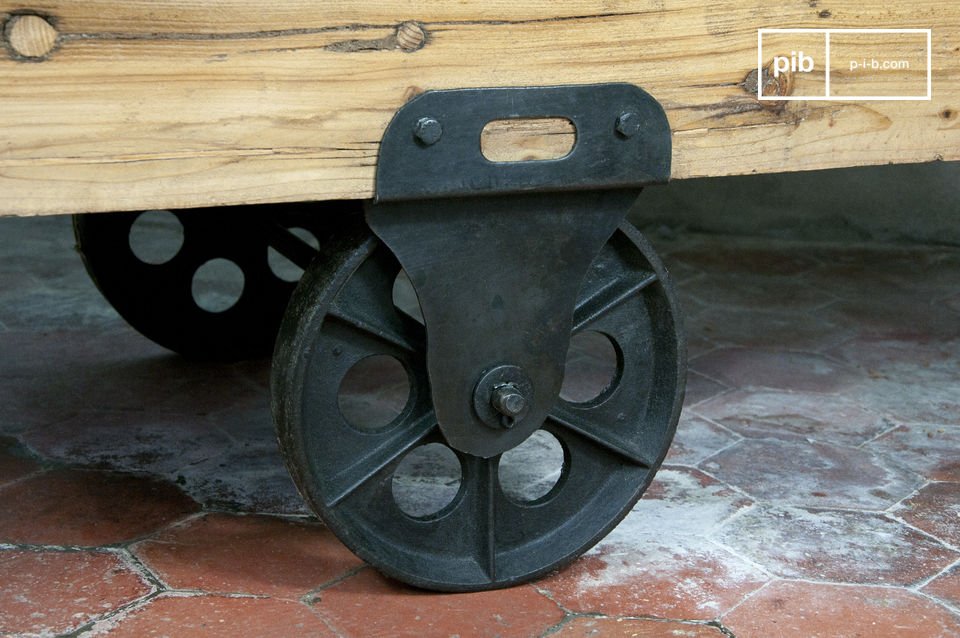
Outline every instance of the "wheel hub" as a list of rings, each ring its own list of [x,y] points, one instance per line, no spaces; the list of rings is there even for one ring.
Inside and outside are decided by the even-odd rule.
[[[532,383],[518,366],[502,365],[493,368],[484,374],[477,383],[473,395],[473,405],[476,415],[483,423],[496,431],[528,426],[525,420],[529,413],[534,397],[534,389]]]

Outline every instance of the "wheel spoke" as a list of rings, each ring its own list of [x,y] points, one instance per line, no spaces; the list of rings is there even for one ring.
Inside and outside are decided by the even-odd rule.
[[[269,234],[269,245],[300,268],[306,270],[312,261],[320,252],[281,224],[273,223],[266,229]]]
[[[473,552],[477,559],[478,564],[488,576],[492,582],[496,580],[496,564],[497,544],[496,533],[497,469],[497,458],[485,459],[469,455],[462,455],[461,460],[467,493],[466,503],[461,506],[465,530],[473,528],[475,532],[469,551]]]
[[[577,334],[629,299],[657,280],[657,274],[649,272],[640,277],[634,277],[614,280],[608,285],[596,291],[578,303],[574,313],[574,324],[572,332]]]
[[[438,426],[432,410],[420,417],[412,419],[403,427],[392,429],[381,437],[377,441],[367,452],[329,478],[329,495],[326,502],[327,507],[334,507],[348,497],[361,486],[381,473],[414,447],[432,434]]]
[[[419,353],[425,349],[425,330],[423,326],[397,310],[393,300],[393,286],[400,269],[398,262],[384,247],[377,251],[360,268],[355,275],[340,291],[329,308],[328,315],[359,332],[405,351]]]
[[[590,418],[589,410],[579,409],[566,406],[561,403],[556,406],[548,418],[552,422],[589,440],[610,452],[635,465],[648,468],[654,466],[654,460],[634,443],[619,436],[609,428],[595,421]]]
[[[372,338],[410,353],[419,353],[423,351],[425,342],[423,326],[403,315],[396,313],[397,316],[388,318],[365,312],[360,308],[348,301],[343,304],[334,301],[327,316],[338,320],[340,324],[351,328],[353,332]]]

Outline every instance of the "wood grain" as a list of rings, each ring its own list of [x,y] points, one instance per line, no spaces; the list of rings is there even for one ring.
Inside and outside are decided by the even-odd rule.
[[[801,170],[869,164],[960,159],[960,5],[953,0],[908,0],[870,5],[849,0],[826,3],[815,0],[600,0],[515,2],[480,0],[450,2],[343,0],[275,0],[267,4],[243,0],[38,0],[28,5],[0,0],[0,21],[28,11],[46,17],[58,30],[57,47],[42,61],[25,61],[0,51],[0,214],[24,215],[284,201],[371,197],[379,138],[396,109],[422,90],[460,87],[542,85],[629,81],[651,92],[666,108],[674,134],[674,178]],[[933,28],[934,99],[927,102],[760,102],[756,99],[757,29],[761,27],[854,28]],[[485,140],[485,144],[511,144],[509,126]],[[801,83],[781,82],[771,90],[796,91]]]

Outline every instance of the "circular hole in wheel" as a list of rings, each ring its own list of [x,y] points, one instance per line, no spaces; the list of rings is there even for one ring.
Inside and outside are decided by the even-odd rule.
[[[393,303],[397,310],[423,325],[424,321],[418,298],[414,287],[406,272],[402,269],[395,279],[392,294]]]
[[[422,519],[435,516],[451,505],[459,492],[462,480],[462,469],[456,454],[448,447],[439,443],[431,443],[416,448],[406,455],[395,470],[392,481],[392,491],[394,499],[400,509],[409,516]]]
[[[372,355],[360,360],[350,368],[341,382],[338,392],[338,404],[341,414],[349,425],[361,431],[375,431],[389,425],[402,414],[410,398],[410,380],[407,371],[399,360],[389,355]]]
[[[271,246],[268,249],[267,259],[269,267],[276,277],[284,281],[291,282],[297,282],[302,277],[304,270],[287,257]],[[306,229],[295,227],[287,230],[300,240],[315,250],[319,250],[319,242],[315,235]]]
[[[194,275],[191,289],[194,300],[198,307],[210,313],[219,313],[227,311],[237,303],[242,295],[245,283],[243,271],[236,263],[226,259],[217,258],[208,261],[199,268]]]
[[[589,403],[610,395],[618,382],[622,366],[622,356],[613,341],[605,334],[593,331],[589,331],[575,334],[571,340],[565,366],[564,379],[559,396],[564,400],[573,403]]]
[[[538,430],[518,446],[506,452],[501,456],[498,473],[501,488],[508,497],[517,502],[526,503],[537,501],[547,496],[557,485],[562,477],[566,461],[566,455],[560,441],[552,434],[544,430]]]
[[[130,228],[128,240],[130,248],[136,258],[145,263],[153,265],[159,265],[169,262],[178,254],[184,244],[184,230],[182,224],[175,214],[166,210],[153,210],[144,212],[137,216]]]

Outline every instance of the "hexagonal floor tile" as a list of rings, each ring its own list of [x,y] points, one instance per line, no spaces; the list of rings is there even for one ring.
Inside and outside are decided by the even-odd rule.
[[[2,635],[22,633],[34,635],[62,634],[76,629],[90,621],[150,593],[152,589],[116,555],[107,553],[79,552],[33,552],[9,550],[0,552],[0,629]]]
[[[0,497],[6,506],[0,509],[0,542],[59,545],[100,546],[131,540],[160,529],[197,510],[198,505],[172,484],[141,476],[114,473],[63,469],[43,473],[0,489]]]
[[[681,417],[674,439],[664,463],[670,465],[680,465],[695,466],[710,456],[740,440],[739,436],[702,418],[696,416],[689,412],[685,412]]]
[[[536,584],[566,608],[579,613],[625,616],[644,616],[680,620],[712,620],[742,601],[744,597],[767,582],[767,576],[752,565],[701,537],[687,536],[672,536],[668,530],[663,530],[657,535],[614,534],[569,567]]]
[[[947,299],[943,302],[945,306],[956,313],[960,313],[960,294],[951,297]]]
[[[870,378],[885,378],[901,380],[911,380],[912,375],[921,374],[928,378],[938,378],[942,380],[955,379],[960,367],[960,340],[948,341],[932,339],[917,339],[903,340],[861,337],[849,341],[830,351],[830,356],[865,371]]]
[[[762,308],[766,311],[787,312],[798,312],[819,308],[836,301],[836,298],[820,289],[808,286],[798,279],[789,279],[785,281],[783,277],[752,273],[729,273],[725,274],[708,274],[688,282],[684,285],[692,296],[707,305],[713,307],[722,307],[749,311],[756,308]]]
[[[557,605],[528,585],[502,590],[463,594],[437,594],[413,589],[386,579],[370,568],[318,593],[311,604],[340,634],[351,636],[386,636],[407,637],[469,635],[486,635],[528,637],[542,634],[563,619],[565,614]]]
[[[882,638],[942,638],[960,635],[960,620],[945,609],[925,598],[904,590],[886,587],[848,586],[781,581],[772,583],[722,619],[724,623],[738,638],[853,638],[861,637]]]
[[[298,599],[306,593],[363,565],[362,561],[345,548],[324,525],[263,516],[238,516],[222,514],[209,514],[173,528],[135,546],[133,550],[169,587],[219,593],[241,593]]]
[[[719,541],[764,566],[773,573],[786,578],[804,578],[841,583],[866,584],[911,585],[936,574],[960,558],[959,553],[896,521],[877,513],[765,506],[755,508],[724,525],[716,536]]]
[[[960,324],[952,314],[928,294],[916,291],[904,291],[864,287],[860,298],[853,300],[843,300],[814,312],[817,316],[836,325],[856,331],[859,335],[870,338],[895,339],[960,339]]]
[[[159,597],[121,617],[100,623],[94,634],[120,638],[165,638],[171,636],[200,636],[212,638],[234,638],[238,636],[294,636],[308,638],[336,636],[324,621],[303,604],[291,601],[263,598],[206,596],[181,596],[168,594]]]
[[[956,547],[960,547],[960,483],[949,483],[944,482],[927,484],[919,492],[900,504],[893,513],[907,522]]]
[[[781,242],[772,248],[767,241],[744,237],[737,237],[736,243],[719,241],[710,236],[710,246],[689,247],[690,240],[685,237],[685,246],[669,253],[669,260],[699,271],[726,274],[736,274],[765,273],[769,275],[798,275],[815,269],[820,265],[819,261],[811,256],[805,246],[796,248]]]
[[[694,371],[688,371],[686,383],[684,402],[684,407],[690,407],[726,391],[730,388],[716,381]]]
[[[702,463],[702,467],[719,478],[757,498],[779,503],[815,507],[833,507],[870,510],[884,510],[910,494],[924,482],[921,477],[898,466],[888,459],[868,451],[822,443],[765,439],[761,440],[746,439],[726,449]]]
[[[930,480],[960,482],[960,456],[956,453],[960,448],[960,427],[954,426],[924,425],[902,425],[864,446],[894,459]]]
[[[861,444],[892,428],[894,424],[881,415],[864,409],[854,402],[842,396],[770,390],[739,390],[715,398],[697,406],[697,413],[719,423],[745,437],[811,440],[854,446]]]
[[[919,424],[926,423],[951,425],[960,426],[960,402],[952,398],[957,390],[957,378],[923,381],[921,375],[912,375],[901,379],[872,379],[847,389],[847,396],[866,408],[889,416],[902,423]]]
[[[840,393],[861,381],[861,375],[851,368],[816,354],[747,348],[720,348],[690,362],[692,369],[734,388],[759,387],[806,392],[829,393]]]
[[[0,437],[0,485],[26,476],[40,469],[40,465],[20,444],[17,440],[11,437]]]
[[[630,515],[604,540],[604,544],[628,543],[634,535],[662,533],[672,535],[707,535],[730,517],[753,504],[752,500],[698,470],[686,468],[662,468],[642,498],[634,507]]]
[[[567,622],[558,632],[549,635],[564,638],[596,638],[601,636],[640,638],[722,638],[723,634],[719,628],[709,625],[652,620],[612,618],[576,617]]]
[[[922,588],[923,592],[936,597],[952,605],[955,609],[960,610],[960,564],[958,564],[938,576]]]
[[[711,308],[686,321],[686,325],[690,333],[707,336],[712,341],[721,346],[735,346],[816,352],[828,349],[852,337],[856,333],[848,328],[844,329],[807,312],[768,312],[760,306],[743,309]]]

